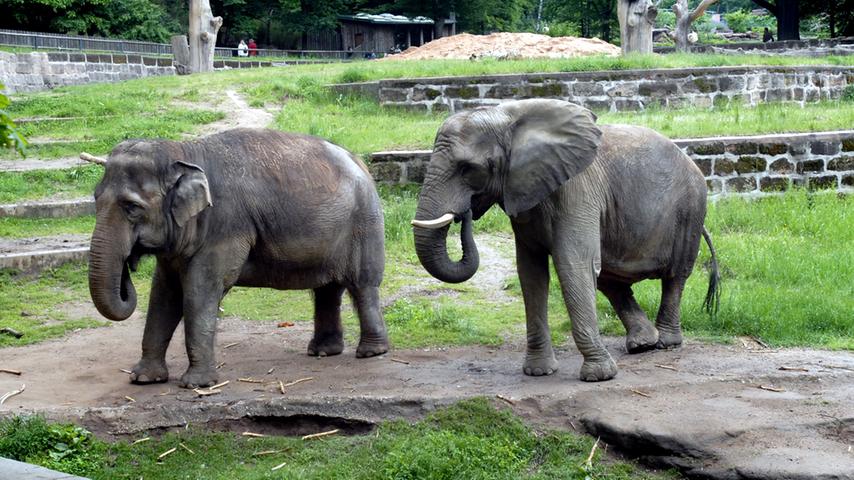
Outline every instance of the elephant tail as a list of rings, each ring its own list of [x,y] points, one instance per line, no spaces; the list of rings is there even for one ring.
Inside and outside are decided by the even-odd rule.
[[[721,277],[719,271],[717,258],[710,234],[704,225],[702,234],[709,248],[711,256],[709,280],[709,284],[706,296],[703,305],[704,309],[708,312],[713,319],[715,319],[719,308],[721,293]]]

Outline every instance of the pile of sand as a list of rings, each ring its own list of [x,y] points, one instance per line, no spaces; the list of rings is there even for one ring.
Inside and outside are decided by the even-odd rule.
[[[464,59],[488,57],[506,59],[533,58],[560,58],[599,55],[617,56],[621,53],[620,48],[596,38],[554,37],[530,33],[510,33],[502,32],[488,35],[474,35],[465,33],[437,39],[427,43],[420,47],[412,47],[399,54],[385,57],[391,59]]]

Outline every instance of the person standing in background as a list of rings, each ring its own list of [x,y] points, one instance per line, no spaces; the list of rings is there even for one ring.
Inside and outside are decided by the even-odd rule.
[[[241,39],[238,45],[237,50],[237,55],[240,57],[244,57],[248,56],[248,47],[244,40],[242,39]]]
[[[248,50],[249,56],[257,56],[257,45],[254,40],[250,38],[248,44]]]

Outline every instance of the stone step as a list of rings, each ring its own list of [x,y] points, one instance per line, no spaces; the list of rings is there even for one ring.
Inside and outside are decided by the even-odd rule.
[[[26,274],[37,273],[45,269],[55,268],[72,261],[80,261],[88,259],[89,245],[89,235],[76,234],[52,237],[21,239],[0,239],[0,270],[7,269]]]
[[[87,480],[85,478],[52,470],[39,466],[31,464],[0,457],[0,480],[20,480],[24,479],[31,480]]]
[[[78,198],[78,199],[43,201],[21,202],[23,203],[0,205],[0,218],[6,217],[29,218],[66,218],[87,215],[93,215],[95,212],[95,203],[93,198]]]
[[[37,170],[48,170],[65,169],[79,166],[88,165],[88,163],[76,157],[68,157],[64,158],[52,159],[45,160],[32,158],[24,159],[4,160],[0,160],[0,172],[23,172]]]

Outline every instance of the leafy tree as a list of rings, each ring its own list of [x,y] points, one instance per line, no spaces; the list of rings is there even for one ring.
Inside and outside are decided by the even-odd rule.
[[[611,41],[613,34],[619,32],[619,26],[616,15],[616,3],[612,0],[545,0],[544,7],[544,18],[550,23],[567,23],[576,25],[580,36],[589,38],[596,36],[605,41]]]
[[[4,94],[0,93],[0,147],[5,148],[14,148],[23,156],[27,142],[21,135],[11,117],[6,110],[11,101]],[[0,83],[0,92],[4,89],[3,83]]]

